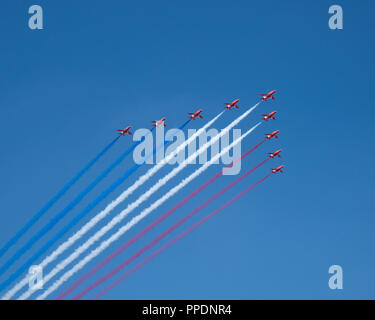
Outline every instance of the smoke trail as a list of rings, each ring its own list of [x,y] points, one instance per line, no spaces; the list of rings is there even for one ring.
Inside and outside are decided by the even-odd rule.
[[[22,227],[0,250],[0,259],[31,227],[60,199],[89,169],[119,140],[120,136],[118,136],[111,142],[79,172],[52,198]]]
[[[86,233],[109,214],[118,204],[122,202],[138,188],[156,173],[177,154],[193,141],[202,133],[222,116],[223,112],[220,113],[200,129],[186,141],[180,145],[166,157],[164,161],[157,164],[150,169],[133,184],[122,193],[118,198],[107,205],[105,209],[95,216],[78,231],[66,241],[62,244],[51,254],[44,259],[39,266],[44,269],[47,265],[53,261],[61,254],[77,241]],[[28,278],[26,277],[7,293],[2,299],[9,299],[25,285],[28,283]],[[29,289],[29,291],[24,295],[26,298],[32,294],[35,290]],[[50,278],[45,277],[44,281]]]
[[[114,234],[109,238],[101,243],[100,246],[95,249],[83,259],[79,261],[76,265],[62,276],[41,295],[37,299],[43,299],[56,290],[62,283],[66,281],[75,273],[109,246],[112,242],[116,240],[124,233],[159,206],[167,200],[182,188],[204,171],[212,164],[216,162],[222,155],[227,153],[229,150],[240,142],[256,128],[262,123],[260,122],[228,146],[221,152],[216,155],[208,162],[198,169],[191,175],[160,198],[149,207],[142,211],[143,212],[129,221],[126,225],[122,227]],[[227,129],[240,118],[239,118],[208,142],[171,172],[152,187],[144,194],[124,210],[82,245],[64,261],[56,266],[50,273],[56,273],[76,258],[103,235],[118,223],[133,209],[141,202],[146,199],[155,191],[167,182],[171,178],[178,173],[178,171],[189,163],[212,144],[219,139],[221,134],[225,134]],[[248,115],[255,107],[254,107],[247,112]]]
[[[0,284],[0,291],[2,290],[31,266],[33,262],[37,259],[43,254],[58,240],[64,235],[73,227],[87,214],[97,205],[103,200],[142,165],[143,164],[136,164],[131,168],[129,169],[118,179],[109,187],[106,189],[92,202],[79,214],[70,221],[68,225],[67,225],[51,239],[25,263],[14,273],[6,280]],[[52,221],[42,229],[44,234],[51,228],[58,222]],[[153,152],[154,155],[162,145],[165,145],[170,142],[165,141],[159,145]],[[29,247],[36,241],[34,236],[29,242],[31,243],[26,244],[24,248],[27,247]],[[178,128],[181,130],[192,120],[190,119],[183,124],[183,125]],[[137,146],[140,142],[138,142],[132,146],[132,150]],[[151,153],[145,157],[151,156],[151,155]],[[27,250],[25,248],[23,252]]]
[[[262,144],[267,140],[265,139],[259,143],[240,157],[227,166],[224,170],[220,170],[216,175],[211,178],[186,197],[165,213],[127,242],[120,248],[110,255],[94,268],[78,280],[56,299],[63,299],[79,286],[81,283],[94,274],[127,248],[138,240],[150,230],[159,224],[189,201],[195,196],[201,192],[220,177],[226,169],[231,167],[243,159],[255,150]]]
[[[100,278],[74,297],[73,296],[73,300],[78,300],[104,282],[119,272],[137,258],[145,252],[151,248],[168,235],[204,208],[218,198],[227,191],[240,182],[261,166],[267,162],[271,158],[267,158],[260,163],[256,166],[241,176],[214,195],[197,207],[192,211],[169,228],[160,235],[155,238],[149,243],[138,251],[133,255],[111,271],[105,275]],[[118,252],[121,253],[120,249]]]
[[[22,247],[9,259],[6,262],[0,269],[0,276],[16,261],[28,250],[55,225],[64,217],[100,182],[116,167],[129,155],[140,142],[137,142],[129,148],[115,161],[105,170],[88,186],[73,200],[60,212],[55,216],[38,232]],[[0,285],[0,290],[2,290],[4,286]]]
[[[202,224],[211,218],[231,204],[237,200],[256,186],[272,175],[269,174],[245,190],[235,197],[230,200],[216,210],[211,213],[207,216],[199,221],[191,227],[176,237],[154,252],[136,266],[126,273],[113,283],[105,288],[105,289],[99,292],[93,299],[94,300],[98,299],[110,290],[117,285],[134,272],[136,271],[144,265],[177,241],[187,235]]]

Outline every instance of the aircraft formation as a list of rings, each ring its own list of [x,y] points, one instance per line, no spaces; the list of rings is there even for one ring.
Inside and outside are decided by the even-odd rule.
[[[262,101],[267,101],[268,99],[275,100],[274,94],[278,91],[277,90],[273,90],[264,94],[260,94]],[[224,103],[225,109],[230,110],[233,108],[239,109],[238,102],[239,104],[240,99],[236,99],[229,103]],[[194,120],[198,118],[202,119],[204,117],[200,114],[204,111],[200,109],[192,113],[188,113],[190,119]],[[262,114],[263,120],[268,121],[269,119],[276,120],[275,115],[278,111],[273,111],[268,114]],[[164,117],[159,120],[155,121],[156,120],[152,121],[153,126],[156,127],[162,126],[166,127],[165,120],[167,119]],[[128,126],[123,129],[118,129],[118,134],[124,136],[127,132],[129,135],[133,134],[129,131],[132,126]],[[278,138],[279,130],[276,130],[271,133],[265,134],[266,139]],[[281,150],[277,150],[276,152],[272,153],[267,153],[271,156],[269,158],[280,157]],[[283,172],[282,169],[284,166],[277,167],[279,168],[272,169],[272,173]]]
[[[145,173],[126,188],[116,199],[109,202],[99,213],[95,215],[70,237],[52,251],[48,253],[57,242],[62,241],[64,236],[97,206],[119,187],[133,173],[142,165],[135,164],[124,172],[110,185],[103,190],[66,225],[25,261],[0,284],[0,293],[13,283],[15,284],[1,297],[6,300],[10,299],[23,290],[18,299],[22,300],[27,299],[37,291],[37,287],[27,289],[28,281],[27,271],[42,255],[49,254],[38,264],[44,268],[52,263],[57,262],[44,277],[44,284],[60,272],[66,272],[53,282],[35,298],[43,300],[59,289],[70,278],[136,224],[153,211],[157,209],[177,192],[206,170],[208,166],[215,163],[215,157],[220,157],[225,154],[261,124],[270,120],[276,120],[276,111],[261,115],[261,120],[204,164],[146,208],[114,232],[117,225],[129,214],[146,201],[159,189],[165,185],[181,171],[190,161],[197,157],[252,112],[262,101],[275,100],[276,89],[266,94],[261,94],[261,101],[244,112],[182,162],[145,191],[97,231],[89,237],[84,237],[91,229],[99,227],[98,223],[123,202],[137,189],[143,187],[146,182],[171,159],[181,150],[188,146],[190,138],[195,139],[205,130],[211,126],[225,112],[220,112],[203,126],[191,137],[182,143],[170,154],[166,157],[165,161],[150,168]],[[11,256],[0,268],[0,275],[4,274],[22,256],[28,254],[30,249],[41,239],[85,197],[96,186],[136,148],[140,141],[136,141],[105,169],[69,203],[60,211],[42,228],[38,231]],[[128,125],[121,129],[117,129],[117,136],[28,221],[26,225],[9,240],[5,245],[0,248],[0,258],[26,234],[30,229],[64,194],[86,172],[116,143],[121,136],[132,135],[132,126]],[[134,238],[130,239],[106,258],[94,268],[95,272],[89,272],[70,286],[67,290],[59,295],[57,299],[64,299],[83,282],[151,229],[215,181],[222,175],[224,171],[221,167],[219,172],[208,180],[144,229]],[[185,221],[200,211],[207,205],[269,160],[281,157],[282,149],[273,152],[269,152],[264,160],[196,208],[170,228],[144,247],[138,252],[119,266],[125,266],[155,244]],[[238,199],[241,196],[272,175],[283,172],[284,164],[274,168],[263,178],[243,191],[238,195],[224,204],[161,248],[166,248]],[[266,134],[259,143],[228,165],[225,169],[229,169],[264,143],[273,138],[278,138],[279,129]],[[110,278],[122,268],[116,267],[110,273],[89,286],[72,299],[79,299],[101,283]],[[202,119],[203,108],[188,114],[188,120],[178,128],[182,130],[191,120]],[[231,110],[240,109],[239,103],[240,99],[236,99],[231,102],[224,103],[225,110]],[[158,120],[152,121],[153,127],[166,127],[166,116]],[[95,243],[102,241],[97,248],[84,257],[85,252]],[[161,251],[157,250],[138,265],[142,265]],[[61,260],[60,255],[71,247],[71,254]],[[156,146],[147,156],[153,155],[162,146]],[[111,289],[111,285],[97,295],[95,299]],[[27,273],[21,281],[16,282],[17,278]],[[107,239],[103,239],[106,233],[111,233]],[[77,242],[83,240],[83,245]],[[165,140],[164,145],[169,142]]]

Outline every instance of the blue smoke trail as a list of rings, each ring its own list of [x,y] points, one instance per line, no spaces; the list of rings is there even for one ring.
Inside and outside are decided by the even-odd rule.
[[[58,214],[50,220],[50,222],[44,227],[35,235],[22,247],[0,268],[0,275],[4,273],[16,260],[20,258],[23,254],[27,250],[32,247],[32,245],[44,235],[70,211],[100,182],[117,166],[130,154],[141,141],[135,143],[129,148],[116,160],[105,170],[90,184],[73,200]]]
[[[15,272],[6,280],[0,284],[0,292],[31,266],[34,262],[37,259],[42,255],[58,240],[64,235],[73,227],[87,214],[97,205],[103,200],[143,164],[136,164],[131,168],[129,169],[110,186],[106,189],[92,202],[80,213],[76,216],[62,229],[28,260]],[[56,216],[41,230],[22,248],[18,251],[20,256],[29,249],[39,239],[59,221],[62,217]],[[149,157],[155,154],[164,145],[166,145],[170,142],[165,140],[161,143],[149,154],[145,158],[143,165]],[[0,272],[5,272],[16,259],[11,259],[2,267]],[[181,130],[192,120],[190,119],[177,129]]]
[[[94,158],[80,171],[52,198],[22,227],[0,250],[0,258],[28,231],[29,230],[64,194],[94,165],[118,140],[121,136],[118,136],[110,143]]]

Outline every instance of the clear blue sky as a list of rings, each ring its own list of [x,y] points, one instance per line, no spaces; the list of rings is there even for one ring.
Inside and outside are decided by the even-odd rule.
[[[264,159],[266,152],[282,147],[283,158],[268,164],[199,214],[194,221],[204,216],[266,174],[270,167],[285,163],[285,174],[273,177],[152,261],[104,297],[110,299],[344,299],[374,298],[375,275],[374,240],[373,171],[374,147],[373,129],[374,23],[375,6],[373,1],[160,1],[43,1],[7,0],[2,3],[0,25],[0,101],[1,185],[0,242],[2,246],[50,197],[114,137],[115,130],[129,124],[136,128],[148,127],[151,120],[167,116],[168,128],[180,126],[186,119],[186,114],[202,107],[204,119],[193,122],[189,128],[197,128],[222,110],[224,102],[240,97],[241,110],[226,113],[216,126],[221,129],[258,99],[257,93],[278,88],[277,100],[263,105],[239,126],[243,130],[256,123],[261,113],[278,110],[278,120],[261,126],[243,142],[242,149],[247,150],[260,140],[264,133],[280,128],[280,139],[265,144],[243,163],[243,172]],[[1,259],[1,263],[66,204],[131,143],[130,137],[124,137],[31,231],[20,243]],[[108,271],[224,185],[232,181],[234,177],[224,177],[175,214],[101,272]],[[220,169],[214,166],[141,223],[86,268],[92,266]],[[28,257],[132,164],[129,158],[36,246],[9,271],[13,271]],[[44,8],[44,31],[31,31],[28,27],[28,6],[39,3]],[[333,4],[341,4],[344,11],[344,30],[334,32],[328,28],[328,7]],[[342,265],[344,273],[344,291],[333,291],[328,288],[328,267],[334,264]],[[195,168],[191,166],[150,199],[155,200]],[[145,166],[112,195],[111,200],[149,167]],[[134,195],[132,200],[171,168],[167,168]],[[105,205],[106,200],[90,217]]]

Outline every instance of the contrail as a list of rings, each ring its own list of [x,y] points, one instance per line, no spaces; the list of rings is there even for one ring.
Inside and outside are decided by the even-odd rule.
[[[43,254],[57,241],[63,236],[83,218],[87,214],[97,205],[103,200],[120,185],[132,174],[140,167],[143,165],[141,164],[136,164],[131,168],[129,169],[119,178],[110,186],[106,189],[92,202],[79,214],[76,216],[62,229],[51,239],[25,263],[14,273],[6,280],[0,284],[0,291],[2,290],[31,266],[33,262],[37,259]],[[152,153],[155,154],[161,146],[167,144],[165,140],[164,143],[159,144]],[[181,130],[192,120],[190,119],[178,128]],[[45,226],[44,234],[49,230]],[[140,142],[137,142],[133,147],[135,148]],[[151,153],[146,156],[147,157],[151,155]]]
[[[182,233],[155,251],[141,262],[122,276],[120,278],[100,292],[92,299],[94,300],[98,299],[103,295],[117,285],[134,272],[136,271],[144,265],[177,241],[190,233],[195,229],[208,220],[220,212],[228,206],[237,200],[248,192],[254,188],[259,184],[271,176],[271,174],[269,174],[257,182],[223,205],[202,219]]]
[[[248,176],[257,169],[267,162],[271,158],[267,158],[260,163],[256,166],[238,178],[233,182],[228,185],[220,191],[205,201],[184,217],[180,219],[180,220],[150,242],[118,266],[94,282],[81,292],[74,297],[73,296],[73,300],[79,300],[88,293],[107,280],[112,277],[119,272],[137,258],[145,252],[150,249],[160,241],[196,214],[201,210],[218,198],[227,191],[240,182]],[[121,252],[121,250],[117,250],[116,252]],[[116,256],[112,256],[113,258]]]
[[[71,276],[104,250],[114,241],[134,225],[167,200],[178,191],[195,178],[234,146],[238,144],[243,139],[262,123],[260,122],[249,130],[221,152],[216,155],[208,162],[198,169],[191,175],[155,202],[149,207],[142,211],[142,213],[132,219],[109,238],[101,243],[100,246],[95,249],[83,259],[79,261],[76,265],[62,276],[41,295],[36,299],[43,299],[53,292],[64,282],[68,280]],[[95,234],[66,259],[55,267],[52,271],[56,273],[80,255],[84,251],[88,248],[103,235],[123,219],[129,213],[145,200],[147,200],[150,195],[157,190],[178,173],[184,167],[193,160],[201,153],[207,149],[210,145],[214,143],[224,134],[240,121],[244,116],[242,115],[234,121],[208,142],[186,160],[173,170],[166,176],[160,180],[144,194],[114,218],[105,226]],[[248,110],[244,115],[249,114],[256,106]]]
[[[77,232],[61,245],[51,254],[44,259],[39,265],[43,269],[57,258],[61,254],[70,247],[99,222],[107,216],[116,206],[122,202],[138,188],[155,174],[177,154],[193,141],[209,127],[221,117],[224,112],[223,111],[197,131],[187,140],[179,146],[165,158],[165,160],[157,164],[150,169],[131,186],[122,193],[117,199],[113,201],[103,210],[95,216]],[[28,277],[26,277],[9,291],[6,294],[2,299],[9,299],[20,290],[23,286],[28,284]],[[26,298],[35,291],[29,289],[29,291],[24,295]],[[43,280],[46,281],[47,278]]]
[[[89,170],[118,140],[120,136],[118,136],[111,142],[98,154],[80,171],[52,198],[22,227],[0,250],[0,258],[31,228],[60,198]]]
[[[240,161],[250,154],[266,141],[266,138],[259,143],[248,151],[235,160],[225,168],[208,180],[178,203],[157,219],[151,224],[141,231],[134,237],[128,241],[120,248],[115,251],[89,272],[87,273],[72,285],[62,294],[56,299],[60,300],[63,299],[69,295],[73,291],[84,281],[93,275],[131,245],[137,241],[149,231],[163,221],[189,201],[195,196],[201,192],[215,181],[222,176],[224,171],[229,168],[233,166]]]

